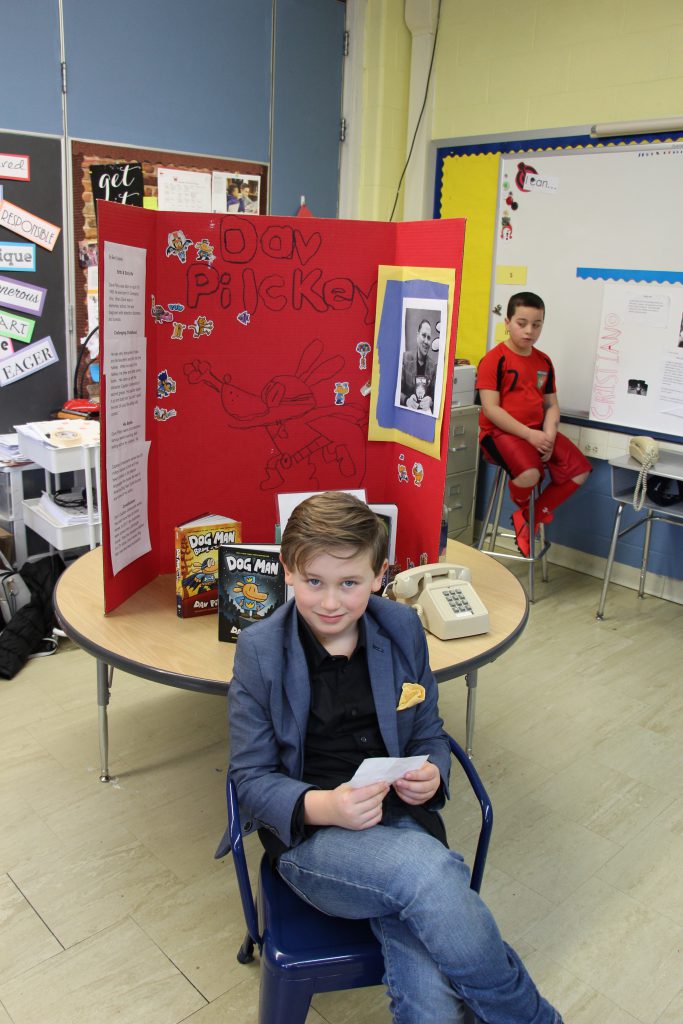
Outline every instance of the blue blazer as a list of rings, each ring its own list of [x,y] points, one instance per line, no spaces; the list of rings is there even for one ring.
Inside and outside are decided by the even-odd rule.
[[[302,781],[305,740],[311,696],[308,666],[299,637],[295,604],[291,600],[268,619],[248,627],[239,637],[228,701],[230,732],[230,772],[238,791],[241,806],[247,817],[242,828],[245,834],[259,828],[268,828],[288,847],[295,842],[291,834],[292,813],[301,794],[311,787]],[[439,809],[448,793],[450,749],[437,708],[437,685],[429,666],[426,639],[415,610],[381,597],[371,596],[364,616],[368,666],[379,726],[389,757],[426,753],[438,767],[443,781],[443,794],[429,804],[430,809]],[[404,682],[420,683],[425,689],[425,700],[400,712],[396,710]],[[230,849],[227,834],[216,853],[218,857]]]

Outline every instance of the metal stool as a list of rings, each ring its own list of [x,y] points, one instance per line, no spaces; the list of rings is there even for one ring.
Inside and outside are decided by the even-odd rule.
[[[530,556],[525,556],[520,553],[503,552],[494,549],[498,538],[515,538],[515,531],[506,531],[499,528],[500,519],[504,495],[509,478],[507,471],[502,466],[496,466],[496,476],[487,505],[477,546],[479,550],[496,558],[525,562],[529,564],[529,578],[528,595],[531,603],[535,602],[535,562],[541,560],[543,582],[548,582],[548,575],[546,553],[551,544],[545,540],[544,524],[540,524],[538,538],[535,534],[535,505],[536,487],[531,494],[529,504],[529,527],[531,542]],[[484,547],[488,538],[488,548]]]

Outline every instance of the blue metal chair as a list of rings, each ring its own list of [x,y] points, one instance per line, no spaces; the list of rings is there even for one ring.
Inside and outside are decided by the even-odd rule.
[[[380,946],[366,921],[356,921],[333,917],[320,913],[298,897],[271,868],[266,855],[261,859],[257,902],[253,897],[244,850],[236,789],[232,780],[228,778],[227,789],[229,835],[240,895],[248,933],[236,957],[240,963],[251,962],[255,944],[260,954],[260,981],[259,1024],[304,1024],[313,994],[381,984],[384,967]],[[481,807],[481,825],[471,877],[470,887],[479,893],[483,875],[493,822],[491,802],[473,764],[456,741],[449,737],[452,752],[464,770]]]

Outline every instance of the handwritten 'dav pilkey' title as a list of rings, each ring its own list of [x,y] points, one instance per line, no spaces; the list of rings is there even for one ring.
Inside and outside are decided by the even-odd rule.
[[[260,235],[253,221],[225,216],[220,223],[220,256],[224,262],[235,266],[234,270],[224,270],[202,263],[189,264],[187,268],[187,306],[194,310],[206,296],[217,294],[222,309],[226,309],[234,305],[253,314],[260,304],[272,312],[278,312],[290,307],[298,312],[304,305],[320,313],[348,310],[355,303],[361,303],[364,313],[364,322],[369,325],[374,321],[376,281],[365,290],[349,277],[338,276],[325,278],[321,267],[308,266],[319,252],[322,244],[322,236],[317,231],[305,237],[301,230],[287,225],[269,225]],[[262,265],[263,256],[273,261],[274,271],[259,276],[250,264],[257,260]]]

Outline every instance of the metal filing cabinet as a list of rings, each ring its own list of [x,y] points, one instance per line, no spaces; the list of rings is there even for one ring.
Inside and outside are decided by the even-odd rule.
[[[444,501],[444,517],[447,521],[447,536],[467,544],[472,544],[473,540],[475,495],[479,454],[478,434],[479,406],[471,405],[456,405],[452,407],[449,429],[448,448]]]

